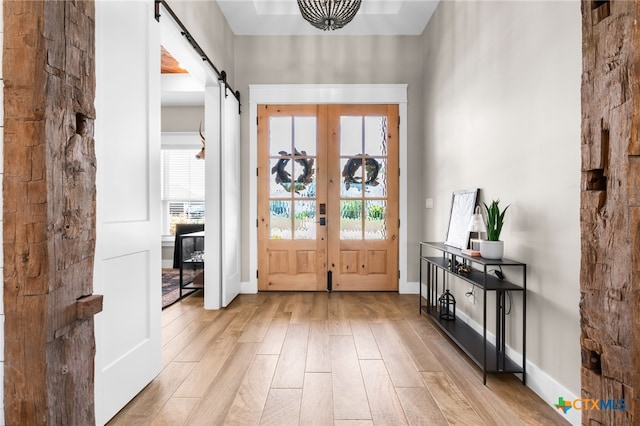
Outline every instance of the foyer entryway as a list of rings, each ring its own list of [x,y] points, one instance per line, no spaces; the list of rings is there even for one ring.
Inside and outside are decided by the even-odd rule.
[[[399,146],[398,105],[262,105],[258,106],[258,289],[263,290],[377,290],[394,291],[398,289],[398,150]]]

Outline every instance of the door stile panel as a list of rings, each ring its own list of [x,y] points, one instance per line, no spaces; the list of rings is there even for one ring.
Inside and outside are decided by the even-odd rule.
[[[258,109],[258,230],[259,266],[258,290],[298,290],[313,291],[326,289],[326,226],[319,225],[318,204],[326,204],[326,155],[324,151],[326,136],[326,105],[260,105]],[[297,122],[301,122],[301,128],[305,126],[304,118],[315,118],[316,123],[313,143],[304,140],[302,145],[313,150],[307,154],[304,148],[295,144],[298,133]],[[297,233],[302,231],[295,226],[299,221],[306,222],[312,232],[297,239]],[[276,220],[286,227],[280,235],[273,234]],[[315,204],[312,218],[307,217],[308,211],[302,208],[310,203]],[[282,270],[282,253],[286,253],[287,273]],[[282,208],[290,217],[274,217]],[[304,179],[309,169],[315,171],[311,179]],[[291,138],[290,143],[282,139],[284,134]],[[302,210],[299,220],[296,214],[298,208]],[[285,118],[277,123],[273,118]],[[304,197],[301,192],[308,192]],[[309,195],[311,187],[314,191]]]
[[[398,291],[398,198],[399,190],[398,166],[399,162],[398,105],[338,105],[330,107],[329,119],[328,172],[329,205],[334,206],[328,218],[332,225],[329,229],[329,268],[332,272],[334,291]],[[367,123],[369,117],[387,117],[378,121],[385,123],[385,143],[381,150],[370,149],[370,139],[367,135],[373,132]],[[380,183],[373,179],[373,165],[384,171],[386,181],[382,184],[387,188],[382,193],[371,196]],[[382,224],[383,232],[373,236],[379,240],[369,239],[366,222],[374,216],[378,225]],[[351,239],[342,239],[341,227],[346,226],[340,221],[356,223],[359,229],[354,232],[345,232]],[[339,206],[348,207],[357,212],[342,212]],[[344,133],[355,137],[345,141],[341,140]],[[366,210],[368,204],[378,207],[378,211]],[[359,119],[362,123],[360,132],[357,123]],[[351,129],[341,129],[343,124]],[[361,143],[353,139],[361,138]]]

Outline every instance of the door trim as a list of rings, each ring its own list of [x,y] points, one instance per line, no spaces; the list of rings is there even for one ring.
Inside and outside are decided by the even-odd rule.
[[[359,84],[353,85],[331,84],[286,84],[282,85],[249,85],[249,133],[250,137],[249,158],[249,242],[249,281],[242,283],[242,293],[258,293],[258,281],[256,275],[258,268],[258,236],[255,224],[257,220],[257,193],[258,181],[255,171],[258,165],[257,150],[257,105],[262,104],[398,104],[400,120],[399,165],[404,172],[400,173],[399,214],[401,225],[399,232],[399,262],[400,278],[398,282],[399,293],[417,293],[407,282],[408,271],[407,242],[407,166],[407,84]]]

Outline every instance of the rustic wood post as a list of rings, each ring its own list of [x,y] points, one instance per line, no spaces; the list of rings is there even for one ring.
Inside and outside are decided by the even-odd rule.
[[[640,229],[640,143],[638,132],[640,124],[640,44],[637,21],[640,17],[640,4],[632,1],[587,0],[582,3],[583,43],[582,115],[581,248],[581,303],[582,399],[613,400],[617,409],[582,410],[582,423],[591,425],[636,424],[640,421],[640,408],[634,388],[640,381]]]
[[[13,0],[3,4],[4,28],[3,64],[4,90],[4,177],[3,198],[5,341],[4,402],[5,424],[78,425],[94,424],[94,361],[95,347],[93,314],[101,310],[101,297],[92,295],[92,278],[95,237],[95,184],[96,164],[93,135],[95,84],[94,45],[94,1],[47,1]]]

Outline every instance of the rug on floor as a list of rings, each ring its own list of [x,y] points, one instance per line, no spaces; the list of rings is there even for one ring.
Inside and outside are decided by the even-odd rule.
[[[172,305],[180,299],[180,269],[166,268],[162,268],[162,309]],[[182,289],[182,298],[198,290],[193,290],[193,286],[203,288],[204,283],[203,282],[204,276],[202,270],[196,270],[184,269],[183,281],[192,289]]]
[[[180,290],[179,286],[180,278],[180,269],[166,268],[162,268],[162,307],[163,309],[171,305],[180,299]],[[185,270],[183,279],[190,282],[193,278],[193,271]],[[183,296],[189,294],[189,291],[183,291]]]
[[[162,271],[162,308],[167,307],[176,302],[179,298],[179,269],[163,268]]]

